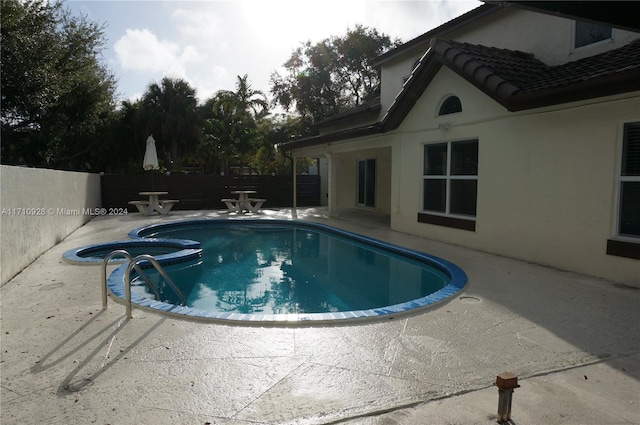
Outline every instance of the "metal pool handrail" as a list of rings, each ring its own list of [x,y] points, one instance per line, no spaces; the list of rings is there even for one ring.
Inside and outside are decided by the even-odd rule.
[[[102,275],[102,309],[107,310],[107,283],[106,268],[110,259],[119,256],[125,257],[128,261],[125,278],[125,290],[127,318],[132,318],[131,309],[131,298],[130,275],[132,269],[135,268],[136,272],[140,275],[154,293],[158,301],[160,299],[160,295],[156,286],[138,263],[143,260],[149,261],[168,283],[176,293],[182,301],[183,305],[187,304],[186,298],[183,293],[176,285],[159,263],[153,256],[146,254],[140,255],[134,258],[125,250],[115,250],[108,254],[103,260],[101,269]]]
[[[127,312],[127,318],[132,318],[131,311],[131,271],[134,267],[139,274],[138,264],[140,261],[145,260],[149,261],[171,287],[181,300],[182,304],[186,306],[187,302],[186,298],[182,292],[160,264],[154,257],[148,254],[141,254],[131,260],[127,266],[125,274],[125,289],[127,300],[126,310]],[[157,296],[156,300],[160,300],[160,296]],[[155,292],[157,292],[156,288]]]
[[[107,302],[107,279],[106,268],[108,264],[109,260],[119,256],[126,258],[129,262],[133,262],[133,257],[128,251],[124,250],[114,250],[106,256],[103,260],[101,269],[102,281],[102,309],[106,310],[108,305]],[[144,272],[140,266],[136,266],[136,270],[154,292],[157,298],[159,298],[159,294],[157,290],[153,284],[148,276]]]

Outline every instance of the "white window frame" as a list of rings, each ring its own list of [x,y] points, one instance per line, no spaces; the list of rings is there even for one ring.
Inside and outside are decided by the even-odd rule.
[[[452,145],[459,142],[466,142],[475,141],[478,145],[479,150],[479,138],[465,138],[455,140],[441,141],[430,143],[424,143],[422,146],[423,162],[424,160],[424,151],[427,146],[443,144],[447,144],[447,156],[446,173],[443,175],[428,175],[424,174],[424,163],[423,166],[423,180],[421,194],[421,212],[428,214],[470,220],[475,221],[477,217],[477,208],[478,194],[476,191],[476,215],[471,215],[455,214],[450,212],[451,196],[451,180],[471,180],[478,181],[478,175],[451,175],[451,161],[452,157],[451,153]],[[426,180],[442,180],[445,179],[445,212],[424,209],[424,185]]]
[[[639,243],[640,243],[640,236],[636,236],[623,234],[620,234],[620,225],[622,202],[622,184],[625,182],[640,182],[640,176],[623,176],[622,173],[623,150],[626,124],[635,124],[640,123],[640,120],[634,120],[632,121],[627,121],[622,124],[620,128],[619,147],[620,145],[617,161],[618,164],[617,169],[616,201],[615,216],[615,228],[613,233],[616,239]]]

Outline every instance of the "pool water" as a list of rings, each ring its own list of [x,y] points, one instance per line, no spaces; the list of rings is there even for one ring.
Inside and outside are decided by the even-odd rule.
[[[237,224],[232,227],[209,226],[165,229],[150,234],[155,238],[187,239],[199,241],[203,251],[201,264],[170,271],[171,276],[187,297],[188,307],[207,311],[270,314],[317,313],[373,309],[405,302],[430,295],[448,285],[452,279],[443,269],[351,239],[314,229],[294,226],[245,226]],[[139,277],[131,281],[135,294],[150,296],[145,283]],[[162,301],[174,304],[178,301],[168,286],[160,283]]]

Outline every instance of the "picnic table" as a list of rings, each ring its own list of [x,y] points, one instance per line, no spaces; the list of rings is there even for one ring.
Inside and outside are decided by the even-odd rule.
[[[251,195],[255,195],[257,192],[253,190],[238,190],[236,191],[232,191],[231,194],[239,195],[237,199],[222,199],[221,201],[225,203],[227,207],[230,211],[238,213],[245,212],[259,212],[259,211],[266,199],[262,199],[249,197]]]
[[[129,201],[129,204],[136,206],[140,213],[144,215],[151,215],[155,212],[164,215],[168,214],[174,204],[179,202],[178,200],[160,199],[160,196],[167,195],[169,192],[157,191],[145,191],[143,192],[139,192],[139,195],[148,197],[148,200]]]

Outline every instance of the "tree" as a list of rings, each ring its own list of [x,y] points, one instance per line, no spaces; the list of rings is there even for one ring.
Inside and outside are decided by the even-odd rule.
[[[287,133],[291,130],[287,122],[277,118],[267,117],[259,121],[255,133],[255,142],[254,140],[255,151],[250,162],[251,168],[260,175],[275,174],[288,174],[291,170],[287,163],[287,158],[276,148],[288,139]]]
[[[153,135],[157,142],[161,151],[169,149],[170,155],[167,162],[168,168],[179,169],[181,163],[188,155],[194,153],[199,143],[200,126],[197,106],[196,91],[185,80],[164,77],[159,84],[151,83],[141,99],[140,112],[141,121],[146,124],[146,134],[140,142],[142,144],[148,135]]]
[[[352,30],[348,30],[345,36],[341,37],[334,36],[315,44],[309,41],[294,51],[289,59],[284,65],[286,72],[284,76],[274,72],[271,77],[271,90],[276,102],[288,111],[294,109],[301,117],[310,117],[313,121],[317,121],[363,103],[379,96],[380,71],[370,66],[371,61],[386,51],[400,44],[399,40],[392,41],[388,35],[380,34],[377,30],[358,25]]]
[[[257,148],[255,142],[257,122],[268,115],[268,103],[265,96],[261,91],[252,89],[248,79],[248,74],[241,77],[237,75],[236,90],[221,90],[211,99],[205,102],[206,130],[204,137],[206,141],[217,149],[219,158],[224,162],[223,171],[228,172],[230,164],[244,165]]]
[[[102,154],[99,160],[102,162],[100,170],[110,173],[133,173],[142,171],[142,162],[146,145],[143,141],[146,141],[146,123],[141,123],[140,114],[140,102],[123,101],[114,113],[115,117],[108,133],[110,136],[101,146]]]
[[[1,87],[1,113],[2,163],[25,164],[77,170],[96,170],[94,160],[100,156],[100,146],[108,133],[108,127],[112,121],[115,102],[116,79],[98,60],[104,41],[103,27],[90,21],[85,16],[75,17],[59,2],[3,0],[0,7],[1,24],[0,35],[2,72]]]

